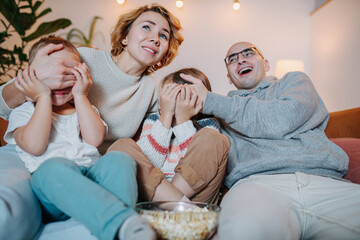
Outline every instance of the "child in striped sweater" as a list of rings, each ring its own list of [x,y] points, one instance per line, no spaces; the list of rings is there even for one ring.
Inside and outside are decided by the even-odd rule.
[[[213,203],[217,203],[220,188],[226,172],[227,157],[230,145],[229,139],[219,132],[219,122],[214,118],[198,112],[202,109],[202,102],[198,101],[197,94],[188,82],[181,78],[180,74],[187,74],[201,79],[209,91],[211,91],[210,83],[205,74],[194,68],[186,68],[170,74],[163,79],[159,93],[159,114],[151,114],[145,119],[140,137],[136,143],[131,139],[120,139],[113,145],[117,151],[128,153],[137,163],[137,177],[140,201],[170,201],[189,200]]]
[[[155,113],[148,116],[145,120],[140,138],[137,143],[153,165],[161,170],[164,174],[165,179],[171,182],[175,174],[175,169],[180,160],[185,156],[189,143],[198,130],[202,128],[210,128],[219,132],[220,127],[218,122],[215,118],[203,115],[197,112],[202,108],[201,104],[197,103],[197,96],[191,88],[188,82],[180,77],[180,73],[192,75],[195,77],[200,77],[209,91],[211,91],[210,83],[205,74],[194,68],[189,68],[180,70],[165,77],[162,83],[161,91],[159,95],[159,108],[160,114]]]

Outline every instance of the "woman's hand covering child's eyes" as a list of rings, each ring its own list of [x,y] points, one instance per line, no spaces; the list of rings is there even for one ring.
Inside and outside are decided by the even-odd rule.
[[[74,75],[71,71],[72,68],[66,66],[66,60],[61,59],[57,58],[51,56],[51,54],[57,51],[63,50],[63,44],[49,44],[44,47],[39,49],[34,58],[31,64],[31,69],[35,69],[39,80],[46,84],[50,89],[61,89],[74,86],[76,80]]]

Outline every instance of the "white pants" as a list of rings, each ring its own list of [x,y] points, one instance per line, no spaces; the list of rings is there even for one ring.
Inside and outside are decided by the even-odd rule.
[[[221,204],[222,210],[220,215],[218,232],[221,240],[244,239],[278,240],[289,239],[320,239],[331,240],[360,239],[360,185],[328,178],[300,173],[293,174],[263,175],[253,175],[237,182],[224,197]]]

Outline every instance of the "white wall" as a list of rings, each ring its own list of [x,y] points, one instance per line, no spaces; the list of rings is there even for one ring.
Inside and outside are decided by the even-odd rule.
[[[234,87],[228,83],[223,59],[228,48],[237,41],[250,41],[259,46],[271,64],[270,74],[274,74],[276,61],[280,59],[296,59],[305,61],[305,72],[310,75],[318,92],[323,99],[329,111],[336,111],[360,106],[360,81],[356,70],[360,64],[360,4],[360,0],[333,0],[310,16],[316,5],[316,0],[240,0],[241,8],[237,13],[232,10],[232,0],[184,0],[185,5],[183,9],[175,8],[175,0],[158,0],[157,2],[168,9],[181,20],[185,40],[180,48],[179,55],[171,65],[158,71],[155,75],[159,80],[168,73],[180,68],[194,66],[205,72],[209,77],[215,92],[225,94]],[[110,31],[120,14],[141,5],[151,3],[156,1],[127,0],[126,6],[121,6],[114,0],[61,0],[46,0],[42,7],[51,7],[53,11],[42,20],[53,20],[57,18],[64,17],[72,19],[73,25],[57,34],[66,34],[70,28],[76,27],[87,33],[91,19],[95,14],[104,18],[96,26],[95,46],[108,52],[110,48]]]
[[[310,13],[313,9],[314,1],[290,0],[241,0],[241,9],[236,13],[232,8],[232,0],[184,0],[185,6],[181,9],[176,8],[174,0],[143,1],[137,0],[127,0],[126,6],[121,6],[114,0],[104,0],[100,1],[94,0],[46,0],[44,5],[51,7],[53,12],[47,15],[45,20],[54,19],[60,17],[66,17],[72,20],[73,25],[60,33],[66,32],[72,27],[77,27],[87,33],[91,18],[97,14],[105,19],[98,22],[96,30],[104,35],[105,41],[102,41],[101,35],[97,35],[95,45],[102,50],[110,50],[110,30],[115,23],[119,14],[141,5],[156,2],[164,6],[180,19],[183,27],[183,34],[185,39],[180,49],[178,57],[166,68],[160,70],[154,75],[159,79],[171,71],[184,67],[196,67],[203,71],[209,78],[215,92],[225,94],[234,87],[228,83],[225,66],[223,60],[228,49],[232,44],[238,41],[250,41],[259,46],[266,58],[270,59],[271,67],[270,74],[274,73],[276,61],[280,59],[297,59],[305,61],[305,71],[308,72],[309,66],[310,32]]]
[[[360,63],[360,0],[333,0],[311,16],[311,20],[310,71],[310,75],[320,95],[324,101],[329,111],[336,111],[360,106],[360,77],[359,73]]]

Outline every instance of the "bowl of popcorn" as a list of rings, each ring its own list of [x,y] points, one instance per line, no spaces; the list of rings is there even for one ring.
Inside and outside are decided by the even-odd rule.
[[[136,204],[136,209],[142,217],[146,219],[158,235],[158,239],[169,240],[204,240],[208,239],[212,236],[216,229],[221,208],[214,204],[210,204],[199,202],[187,202],[165,201],[161,201],[157,202],[145,202]]]

